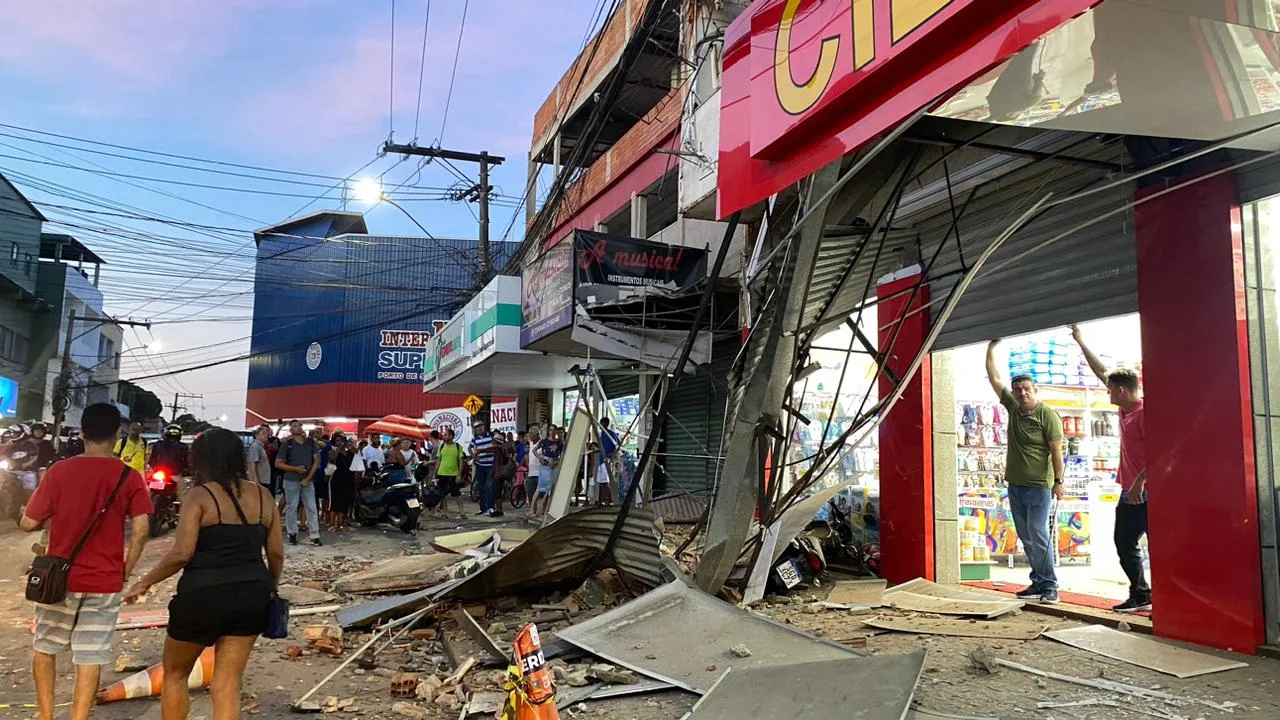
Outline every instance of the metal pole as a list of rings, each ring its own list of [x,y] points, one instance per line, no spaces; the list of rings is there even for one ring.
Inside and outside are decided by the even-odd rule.
[[[54,442],[60,444],[60,433],[69,402],[69,397],[66,402],[60,401],[58,396],[69,391],[70,371],[70,355],[73,337],[73,325],[76,318],[74,310],[68,312],[68,324],[63,347],[60,371],[54,389],[55,396],[53,401],[54,413],[53,433]]]
[[[481,287],[489,281],[491,264],[490,259],[490,241],[489,234],[490,228],[489,207],[490,193],[491,189],[489,183],[489,156],[486,151],[480,152],[479,171],[479,244],[478,253],[480,278],[478,285]]]

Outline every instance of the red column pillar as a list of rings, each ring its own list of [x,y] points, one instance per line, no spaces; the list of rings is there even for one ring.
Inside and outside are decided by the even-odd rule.
[[[1265,639],[1243,263],[1240,207],[1234,176],[1224,173],[1143,203],[1136,210],[1139,306],[1141,314],[1149,488],[1149,532],[1155,632],[1162,636],[1249,653]],[[1140,191],[1139,197],[1159,191],[1159,187]]]
[[[920,577],[934,579],[934,512],[933,505],[931,367],[927,357],[900,399],[884,419],[879,429],[881,566],[883,575],[891,585]],[[888,353],[884,365],[899,377],[906,372],[922,346],[929,331],[928,288],[923,286],[912,296],[918,275],[886,282],[878,287],[878,347],[882,353]],[[894,389],[894,382],[882,374],[879,383],[880,398],[887,397]]]

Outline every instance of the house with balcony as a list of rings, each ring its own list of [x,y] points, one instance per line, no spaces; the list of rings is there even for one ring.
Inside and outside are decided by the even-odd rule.
[[[36,293],[38,256],[41,242],[41,229],[46,217],[8,179],[0,174],[0,250],[3,254],[0,264],[0,418],[18,417],[21,396],[31,390],[31,342],[40,303]]]

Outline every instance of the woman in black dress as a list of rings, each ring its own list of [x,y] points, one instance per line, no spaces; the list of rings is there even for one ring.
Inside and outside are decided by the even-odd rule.
[[[243,673],[255,641],[266,628],[268,607],[283,568],[284,552],[279,512],[268,490],[247,479],[246,456],[241,439],[229,430],[217,428],[201,433],[192,444],[190,458],[195,485],[185,496],[174,545],[157,566],[124,594],[126,602],[134,602],[157,584],[182,570],[176,594],[169,604],[169,621],[163,654],[164,682],[161,700],[162,720],[186,719],[189,709],[188,676],[204,649],[214,646],[218,665],[211,684],[215,718],[237,717],[239,713]]]
[[[330,453],[329,462],[335,464],[336,469],[329,482],[330,531],[341,532],[346,518],[354,498],[356,481],[355,473],[351,470],[356,451],[352,441],[344,436],[335,437]]]

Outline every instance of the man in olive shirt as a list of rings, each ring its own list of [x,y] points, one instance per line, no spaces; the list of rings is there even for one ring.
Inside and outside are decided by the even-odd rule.
[[[1041,601],[1046,604],[1057,604],[1059,600],[1049,521],[1055,499],[1064,495],[1063,435],[1061,417],[1037,399],[1035,382],[1028,376],[1016,376],[1011,379],[1012,390],[1003,385],[994,357],[999,341],[992,341],[988,347],[986,366],[988,378],[1001,403],[1009,411],[1006,469],[1007,490],[1016,530],[1031,565],[1031,585],[1017,595],[1020,599]]]

